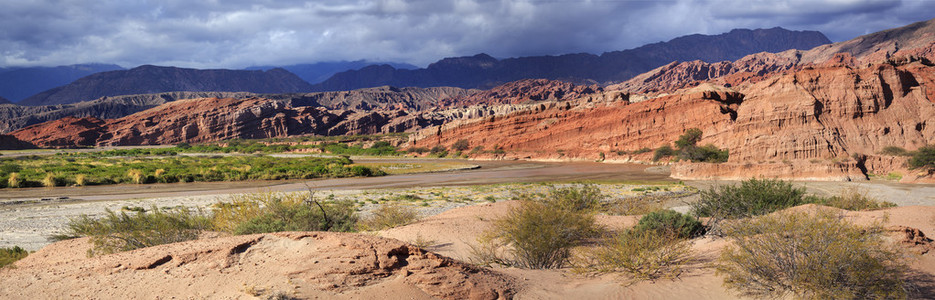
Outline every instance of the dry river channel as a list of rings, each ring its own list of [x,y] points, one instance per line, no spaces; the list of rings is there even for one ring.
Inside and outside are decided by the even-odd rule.
[[[0,189],[0,247],[20,246],[28,250],[36,250],[48,244],[47,236],[60,232],[69,219],[82,215],[99,215],[106,209],[118,210],[125,206],[147,207],[151,206],[170,207],[174,206],[205,207],[224,199],[229,194],[272,191],[277,192],[305,191],[309,189],[330,191],[485,185],[507,183],[560,182],[599,182],[674,183],[679,181],[670,177],[666,167],[631,164],[620,164],[589,162],[486,161],[441,159],[379,159],[355,158],[356,163],[395,163],[462,162],[481,166],[476,169],[434,173],[395,175],[378,177],[307,180],[158,184],[42,188]],[[844,190],[857,189],[881,200],[893,202],[901,206],[914,205],[935,206],[935,185],[902,184],[880,181],[860,182],[795,182],[815,194],[834,195]],[[684,183],[702,189],[721,184],[731,184],[735,182],[699,181],[688,181]]]

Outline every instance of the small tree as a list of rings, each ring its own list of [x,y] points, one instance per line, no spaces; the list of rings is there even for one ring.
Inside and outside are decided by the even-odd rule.
[[[927,145],[922,147],[921,147],[916,151],[912,152],[912,157],[909,162],[909,165],[914,168],[918,168],[935,169],[935,145]]]
[[[681,150],[686,148],[695,146],[701,139],[703,133],[701,129],[695,128],[690,128],[683,133],[675,143],[676,147]]]

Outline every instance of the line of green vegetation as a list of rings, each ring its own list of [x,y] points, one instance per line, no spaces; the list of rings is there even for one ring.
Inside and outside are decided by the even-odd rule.
[[[228,140],[230,141],[195,144],[180,143],[174,147],[121,149],[87,153],[87,155],[99,157],[124,156],[174,156],[180,153],[237,153],[246,154],[269,153],[284,153],[298,150],[317,149],[323,153],[329,153],[335,155],[376,156],[398,156],[404,154],[387,141],[378,141],[366,148],[361,145],[350,145],[346,143],[327,142],[319,144],[281,144],[265,142],[257,140]]]
[[[135,184],[158,183],[299,179],[331,177],[379,176],[386,174],[378,169],[356,165],[347,157],[326,158],[306,157],[275,157],[259,155],[249,156],[206,156],[202,157],[182,156],[115,156],[110,153],[78,153],[65,155],[45,156],[31,156],[11,158],[0,158],[0,188],[38,187],[99,185],[130,183]],[[139,149],[139,151],[157,151],[157,149]],[[134,150],[116,150],[117,151],[138,151]]]
[[[26,257],[29,253],[25,250],[17,246],[10,248],[0,248],[0,268],[3,268],[21,259]]]
[[[112,253],[195,239],[204,231],[218,231],[237,235],[289,231],[327,231],[348,232],[357,231],[358,227],[374,230],[388,228],[412,222],[418,217],[413,208],[399,205],[377,209],[378,214],[361,222],[351,201],[317,200],[314,193],[276,193],[269,192],[237,195],[232,196],[229,200],[216,203],[208,210],[194,210],[182,207],[168,208],[153,207],[149,209],[133,208],[124,209],[119,212],[108,210],[103,217],[95,218],[84,215],[69,221],[64,233],[49,237],[53,241],[89,236],[93,247],[87,252],[89,256]]]

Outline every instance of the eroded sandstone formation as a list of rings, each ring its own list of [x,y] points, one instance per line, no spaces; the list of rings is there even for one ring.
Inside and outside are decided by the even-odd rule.
[[[260,98],[236,99],[205,98],[176,101],[121,118],[103,120],[92,117],[80,118],[70,117],[31,126],[11,133],[14,137],[42,147],[61,147],[127,145],[152,145],[173,144],[181,142],[197,143],[239,138],[244,139],[255,139],[309,134],[322,135],[366,134],[404,131],[440,124],[444,121],[431,114],[420,114],[411,116],[400,110],[382,110],[362,112],[309,107],[291,107],[283,102]]]
[[[614,153],[620,150],[631,152],[644,147],[655,148],[672,142],[688,128],[701,128],[704,134],[701,144],[712,144],[730,151],[729,163],[716,165],[676,164],[672,175],[679,178],[745,178],[756,175],[775,177],[848,180],[864,179],[869,174],[885,174],[896,171],[907,175],[918,173],[900,165],[882,163],[888,158],[878,153],[886,146],[896,146],[911,150],[935,141],[935,128],[930,124],[935,112],[935,67],[918,60],[901,65],[882,63],[859,68],[838,64],[813,65],[729,88],[704,85],[640,102],[610,101],[587,104],[571,101],[557,102],[544,110],[529,110],[495,118],[449,124],[438,130],[430,129],[415,138],[415,143],[430,146],[436,144],[449,145],[460,139],[468,139],[472,144],[503,147],[521,158],[560,158],[564,157],[598,159],[602,152],[604,158],[622,160],[646,160],[647,154],[635,157],[617,157]]]

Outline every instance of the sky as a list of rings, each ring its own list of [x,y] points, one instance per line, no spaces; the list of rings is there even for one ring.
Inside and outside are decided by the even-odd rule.
[[[498,58],[587,52],[596,54],[632,48],[689,34],[720,34],[736,28],[764,28],[781,27],[794,30],[818,30],[836,42],[877,31],[935,18],[935,0],[516,0],[329,0],[311,1],[245,0],[0,0],[0,67],[23,66],[52,66],[85,63],[115,63],[127,68],[145,64],[199,68],[241,68],[260,65],[283,65],[328,61],[361,60],[409,63],[423,67],[442,58],[486,53]]]

